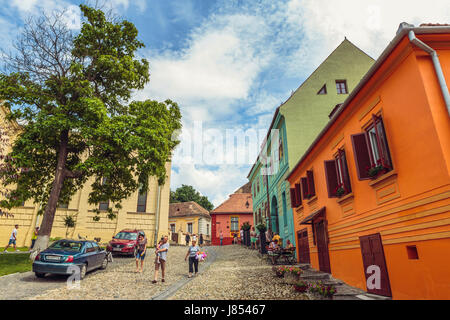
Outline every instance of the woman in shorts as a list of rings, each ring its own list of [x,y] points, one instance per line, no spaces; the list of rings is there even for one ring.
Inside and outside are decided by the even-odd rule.
[[[137,246],[136,263],[136,272],[143,272],[143,268],[145,256],[146,254],[147,240],[145,236],[141,231],[138,236]],[[139,267],[139,260],[140,262],[140,270]]]

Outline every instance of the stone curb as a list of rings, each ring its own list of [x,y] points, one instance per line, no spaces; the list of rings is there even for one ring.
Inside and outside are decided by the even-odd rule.
[[[0,280],[12,277],[21,276],[27,276],[35,274],[31,271],[27,271],[29,272],[19,272],[11,274],[5,275],[0,277]]]
[[[151,300],[166,300],[172,296],[179,290],[192,280],[196,278],[193,277],[192,278],[188,278],[182,279],[178,281],[167,289],[162,292],[151,298]],[[217,253],[214,249],[210,247],[210,250],[207,252],[210,253],[209,257],[205,263],[204,264],[202,270],[199,270],[198,274],[200,274],[206,271],[212,263],[216,260],[217,254]]]

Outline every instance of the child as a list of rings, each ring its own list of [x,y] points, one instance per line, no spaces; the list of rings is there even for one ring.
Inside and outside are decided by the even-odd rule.
[[[160,247],[163,243],[163,238],[161,238],[161,239],[156,247],[155,254],[156,254],[155,263],[158,264],[160,263],[159,259],[160,257],[160,253],[156,253],[156,251],[160,249]]]

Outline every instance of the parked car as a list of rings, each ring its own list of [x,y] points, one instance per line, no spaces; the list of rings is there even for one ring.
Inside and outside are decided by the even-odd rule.
[[[113,237],[111,241],[108,243],[107,250],[115,254],[118,254],[134,256],[136,255],[136,249],[138,234],[143,231],[137,230],[121,230],[117,235]]]
[[[81,240],[71,240],[65,239],[57,241],[52,244],[45,250],[41,252],[37,255],[33,264],[32,269],[37,277],[42,278],[47,274],[54,274],[71,275],[74,271],[74,266],[79,266],[80,279],[84,278],[87,272],[100,268],[101,269],[106,269],[109,261],[106,250],[100,248],[95,241]]]

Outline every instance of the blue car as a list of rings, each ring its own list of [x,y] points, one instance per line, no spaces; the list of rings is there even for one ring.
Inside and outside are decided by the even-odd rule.
[[[43,278],[47,274],[53,274],[70,275],[78,271],[81,279],[83,279],[88,271],[99,269],[106,269],[109,261],[106,250],[101,249],[95,241],[81,240],[58,240],[52,244],[45,250],[40,252],[33,263],[33,271],[38,278]]]

